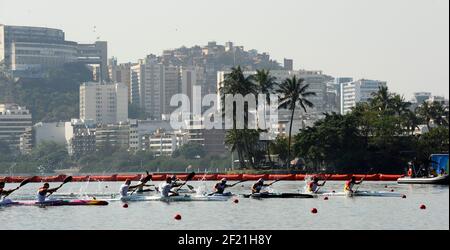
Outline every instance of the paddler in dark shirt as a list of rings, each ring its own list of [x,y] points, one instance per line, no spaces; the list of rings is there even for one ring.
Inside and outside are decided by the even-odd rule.
[[[19,188],[9,190],[5,190],[4,188],[5,186],[5,182],[0,182],[0,201],[4,195],[5,196],[6,196],[13,192],[17,190]]]
[[[220,181],[222,182],[216,183],[216,184],[214,188],[215,189],[215,193],[218,194],[224,194],[225,189],[229,187],[232,187],[232,185],[228,185],[227,183],[227,179],[225,178],[224,178]]]
[[[252,190],[252,194],[259,193],[260,193],[262,188],[264,187],[271,186],[267,184],[264,184],[264,179],[260,178],[262,179],[259,179],[254,185],[253,183]]]
[[[51,194],[59,189],[57,188],[50,189],[50,187],[49,183],[44,183],[44,185],[40,188],[39,188],[37,196],[37,201],[40,202],[45,202],[47,194]]]
[[[152,176],[149,174],[148,174],[144,177],[142,177],[137,185],[137,193],[141,193],[153,191],[154,190],[148,189],[144,189],[144,187],[151,187],[151,185],[147,185],[148,181],[150,181]]]

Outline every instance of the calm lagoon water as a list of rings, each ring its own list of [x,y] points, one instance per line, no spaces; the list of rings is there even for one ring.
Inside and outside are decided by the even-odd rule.
[[[328,201],[322,198],[312,199],[284,199],[260,200],[239,198],[239,204],[233,203],[233,199],[226,202],[180,202],[176,203],[152,202],[139,202],[129,203],[129,208],[125,209],[122,202],[112,202],[106,207],[0,207],[0,229],[6,230],[27,229],[84,229],[88,230],[99,229],[116,229],[213,230],[225,230],[308,229],[376,229],[407,229],[432,229],[449,230],[449,186],[415,185],[400,185],[390,182],[365,182],[359,190],[389,191],[393,189],[397,192],[407,195],[407,199],[376,197],[330,197]],[[110,193],[118,190],[121,183],[68,183],[59,192],[64,193],[94,193]],[[33,197],[39,184],[29,184],[9,197],[13,199],[29,199]],[[303,187],[304,182],[279,182],[272,187],[279,192],[294,192]],[[343,182],[328,182],[323,191],[342,191]],[[241,194],[248,193],[250,182],[232,189],[234,193]],[[192,181],[192,186],[205,185],[212,188],[213,182],[200,183]],[[181,214],[183,219],[179,221],[173,220],[174,214]],[[311,214],[311,208],[318,208],[318,214]],[[426,210],[419,210],[421,203],[427,206]],[[8,184],[6,188],[14,188],[18,184]]]

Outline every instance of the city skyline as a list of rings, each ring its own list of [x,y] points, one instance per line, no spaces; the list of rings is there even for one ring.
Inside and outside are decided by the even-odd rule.
[[[117,2],[107,5],[108,12],[100,15],[96,11],[103,5],[99,2],[90,3],[91,9],[81,8],[84,1],[76,1],[77,4],[52,2],[52,9],[43,8],[49,4],[23,0],[13,1],[0,0],[0,23],[11,25],[42,26],[64,29],[68,40],[92,42],[98,39],[108,41],[110,57],[116,56],[120,62],[134,62],[148,54],[161,54],[163,50],[184,46],[203,45],[210,41],[216,41],[221,44],[231,40],[247,49],[254,48],[261,52],[267,52],[281,64],[284,58],[294,58],[294,67],[322,71],[335,77],[343,77],[366,78],[387,81],[391,90],[405,95],[406,100],[411,98],[414,92],[427,91],[447,97],[449,92],[448,55],[448,1],[435,0],[431,1],[356,1],[352,0],[330,1],[283,1],[284,4],[273,5],[268,1],[247,1],[236,8],[233,0],[227,5],[216,4],[201,0],[189,3],[172,1],[151,1],[143,3],[131,1],[127,6],[140,3],[143,8],[133,8],[133,18],[122,18],[129,17],[127,11],[131,9]],[[211,11],[204,11],[199,15],[199,8],[207,3]],[[164,11],[150,11],[148,16],[145,7],[155,7]],[[170,20],[166,18],[167,11],[174,12]],[[253,22],[242,24],[242,20],[253,20]],[[19,10],[28,15],[15,15]],[[289,35],[294,30],[298,30],[299,34]],[[62,7],[73,9],[67,13]],[[248,9],[254,9],[254,13],[249,14]],[[232,13],[233,18],[228,18],[227,13]],[[84,18],[78,18],[82,10]],[[163,18],[165,22],[155,22]],[[396,18],[401,14],[402,19]]]

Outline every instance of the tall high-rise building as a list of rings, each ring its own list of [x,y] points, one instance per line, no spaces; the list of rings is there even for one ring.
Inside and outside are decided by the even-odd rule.
[[[160,62],[157,57],[153,55],[149,55],[146,59],[140,60],[138,64],[131,66],[130,70],[131,90],[131,103],[137,105],[142,109],[143,109],[148,117],[153,120],[161,120],[163,115],[170,114],[177,107],[171,107],[170,104],[171,98],[175,95],[181,93],[181,86],[180,69],[178,66],[166,65]]]
[[[32,116],[29,110],[16,104],[0,104],[0,141],[8,146],[12,149],[18,150],[21,144],[20,139],[23,134],[32,128]],[[32,143],[30,141],[26,143]]]
[[[19,26],[9,26],[0,24],[0,62],[4,61],[7,68],[11,70],[14,76],[37,77],[42,77],[44,70],[48,68],[55,67],[68,63],[73,63],[94,64],[99,65],[99,80],[107,80],[107,42],[100,41],[90,44],[82,44],[75,42],[65,40],[65,34],[62,30],[50,28]]]
[[[284,62],[284,70],[290,70],[292,71],[294,69],[293,64],[293,60],[291,59],[286,59],[285,57]]]
[[[126,122],[128,119],[128,89],[126,85],[122,83],[108,84],[101,84],[93,82],[85,83],[80,86],[80,119],[85,120],[92,120],[96,123],[101,124],[113,124],[121,122]]]
[[[181,83],[181,93],[188,96],[191,105],[190,110],[193,111],[193,104],[195,96],[194,91],[194,87],[201,87],[200,100],[195,100],[200,102],[202,97],[206,94],[206,78],[204,68],[200,67],[183,67],[180,69]]]
[[[352,108],[356,107],[357,103],[368,102],[372,98],[372,94],[376,93],[380,87],[386,87],[387,83],[382,81],[362,79],[347,83],[343,83],[341,86],[341,114],[346,114],[351,111]]]
[[[108,63],[108,67],[109,81],[111,82],[115,82],[124,83],[128,88],[128,98],[130,102],[131,100],[131,90],[132,92],[131,83],[131,70],[132,64],[130,63],[118,64],[116,58],[111,58]]]

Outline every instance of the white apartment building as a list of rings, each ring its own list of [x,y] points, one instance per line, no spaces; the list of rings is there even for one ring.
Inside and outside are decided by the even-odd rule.
[[[341,114],[346,114],[351,111],[354,106],[355,108],[357,103],[364,102],[368,102],[372,98],[372,94],[376,93],[380,87],[386,87],[387,83],[382,81],[362,79],[356,81],[347,83],[343,83],[341,86]]]
[[[39,122],[33,126],[34,136],[34,145],[38,145],[43,142],[53,142],[66,145],[67,144],[66,137],[65,132],[66,134],[66,122],[62,122],[46,123]]]
[[[20,144],[20,139],[21,135],[28,131],[30,131],[32,126],[32,116],[29,110],[16,104],[0,104],[0,140],[14,149],[19,149]]]
[[[180,78],[179,67],[173,66],[167,66],[159,62],[156,56],[150,54],[146,59],[140,60],[138,64],[131,67],[130,73],[131,89],[131,103],[139,105],[139,107],[145,111],[148,117],[153,120],[160,120],[164,114],[170,114],[177,107],[170,107],[170,101],[172,96],[181,92],[180,87]]]
[[[98,124],[113,124],[121,122],[126,122],[128,119],[128,89],[126,85],[122,83],[108,84],[102,84],[91,82],[85,83],[80,86],[80,120],[92,120]]]

